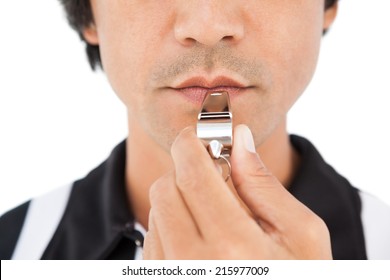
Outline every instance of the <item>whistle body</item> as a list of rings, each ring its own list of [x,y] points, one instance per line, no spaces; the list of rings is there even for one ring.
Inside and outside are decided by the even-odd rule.
[[[207,93],[203,102],[201,111],[198,115],[197,132],[198,137],[206,142],[211,148],[216,147],[215,149],[219,149],[214,141],[218,141],[222,145],[220,148],[220,155],[227,157],[230,157],[233,139],[232,114],[230,108],[230,102],[228,92],[211,92]],[[217,159],[218,150],[216,153],[210,155]]]

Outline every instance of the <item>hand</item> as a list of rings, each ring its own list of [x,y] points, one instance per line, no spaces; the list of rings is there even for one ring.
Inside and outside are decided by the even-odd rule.
[[[239,198],[230,190],[201,142],[192,128],[185,128],[173,143],[171,151],[175,169],[155,182],[150,191],[151,209],[149,217],[149,230],[145,238],[144,259],[332,259],[330,239],[327,227],[322,220],[290,194],[266,168],[255,151],[251,132],[246,126],[240,125],[235,128],[231,162],[233,183]],[[243,201],[246,207],[241,206]]]

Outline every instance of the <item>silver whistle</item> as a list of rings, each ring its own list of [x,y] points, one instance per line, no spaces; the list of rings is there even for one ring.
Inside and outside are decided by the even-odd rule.
[[[197,136],[207,143],[207,149],[211,157],[215,160],[223,160],[226,164],[228,168],[227,175],[224,176],[226,182],[228,180],[231,174],[231,167],[229,159],[231,152],[233,141],[233,133],[232,114],[231,112],[229,96],[227,92],[208,92],[204,98],[201,110],[198,115],[197,130]]]

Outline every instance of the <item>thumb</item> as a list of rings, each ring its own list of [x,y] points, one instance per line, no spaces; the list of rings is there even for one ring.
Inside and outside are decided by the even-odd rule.
[[[279,221],[288,215],[288,210],[291,203],[295,204],[296,200],[281,184],[264,165],[256,151],[252,134],[249,128],[245,125],[238,125],[234,130],[234,140],[231,159],[232,171],[232,178],[234,186],[239,196],[251,211],[256,218],[262,221],[272,224],[276,223],[275,219]]]
[[[275,185],[280,186],[280,184],[277,180],[266,167],[257,153],[256,150],[252,134],[248,126],[242,124],[235,127],[234,132],[234,142],[233,144],[231,161],[232,167],[232,175],[234,184],[236,188],[244,187],[245,188],[263,188],[270,185],[274,186]]]
[[[263,230],[278,240],[281,245],[301,258],[331,258],[331,249],[329,234],[328,230],[324,222],[307,207],[301,203],[283,187],[281,183],[267,169],[256,152],[252,135],[248,127],[243,125],[240,125],[235,128],[231,162],[233,183],[241,199],[251,211],[255,219]]]

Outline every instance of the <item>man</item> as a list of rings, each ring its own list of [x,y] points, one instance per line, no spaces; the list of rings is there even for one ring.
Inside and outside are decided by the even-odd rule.
[[[357,259],[389,257],[390,214],[387,206],[357,190],[325,163],[310,142],[297,136],[289,136],[286,130],[286,114],[308,85],[315,70],[322,34],[332,25],[338,7],[335,0],[269,1],[186,1],[178,0],[156,1],[90,1],[62,0],[71,24],[86,42],[88,55],[93,68],[101,64],[114,90],[128,108],[129,137],[115,149],[109,159],[83,179],[46,196],[32,200],[1,217],[1,258],[92,259],[140,258],[142,254],[147,259],[250,259]],[[230,96],[233,117],[234,137],[231,160],[231,179],[225,182],[203,144],[197,137],[194,128],[203,98],[208,91],[226,91]]]

